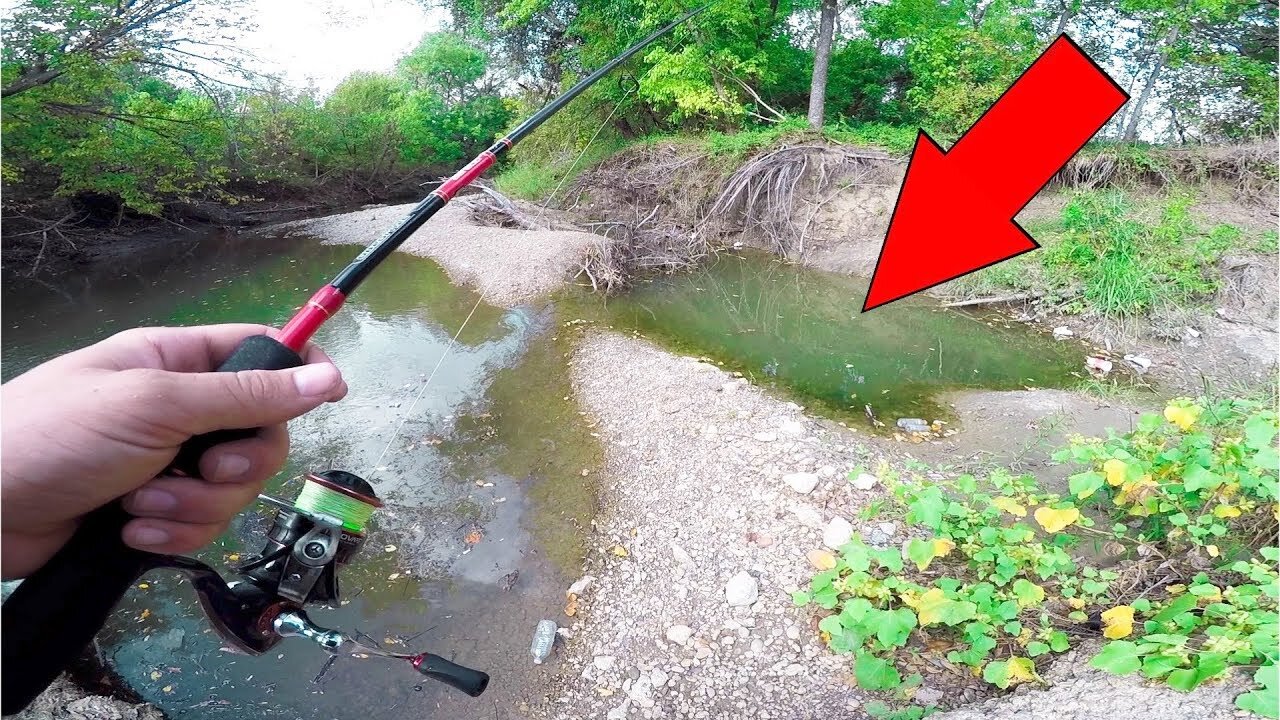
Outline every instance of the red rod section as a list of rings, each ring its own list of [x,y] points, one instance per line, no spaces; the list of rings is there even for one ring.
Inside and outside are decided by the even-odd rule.
[[[326,285],[316,292],[282,329],[277,339],[281,343],[292,350],[300,353],[302,349],[322,324],[340,309],[345,300],[345,295],[339,290],[331,285]]]

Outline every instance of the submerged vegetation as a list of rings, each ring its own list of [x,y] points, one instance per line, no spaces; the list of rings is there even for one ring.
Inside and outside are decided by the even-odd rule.
[[[867,690],[892,691],[900,701],[909,699],[925,672],[946,668],[952,684],[980,680],[1001,689],[1024,683],[1042,683],[1041,672],[1054,657],[1090,638],[1103,643],[1089,664],[1115,674],[1137,673],[1184,692],[1243,668],[1255,686],[1235,700],[1238,707],[1272,718],[1277,717],[1278,665],[1277,521],[1280,517],[1276,412],[1267,404],[1251,401],[1178,398],[1159,415],[1144,415],[1133,432],[1101,438],[1075,438],[1054,457],[1077,468],[1064,493],[1047,491],[1032,476],[1015,476],[998,469],[980,475],[930,471],[897,473],[880,468],[896,504],[885,510],[914,528],[902,547],[873,547],[856,538],[833,554],[817,549],[809,559],[820,572],[794,598],[797,604],[816,607],[823,640],[837,653],[850,655],[858,684]]]

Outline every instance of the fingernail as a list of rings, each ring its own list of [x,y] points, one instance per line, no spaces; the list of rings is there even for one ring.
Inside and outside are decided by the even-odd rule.
[[[227,454],[222,456],[218,459],[214,472],[216,478],[220,480],[233,480],[245,474],[250,468],[251,463],[246,457],[234,454]]]
[[[146,526],[135,528],[130,534],[131,540],[135,545],[153,546],[165,544],[170,541],[170,534],[162,529]]]
[[[340,381],[341,376],[336,367],[330,363],[319,363],[302,366],[294,374],[294,380],[296,388],[303,397],[312,397],[326,395],[332,391]]]
[[[135,512],[162,512],[170,510],[177,506],[178,502],[176,497],[167,491],[150,488],[144,488],[135,492],[130,505]]]

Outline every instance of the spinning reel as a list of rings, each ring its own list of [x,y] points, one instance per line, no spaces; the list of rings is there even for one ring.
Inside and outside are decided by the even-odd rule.
[[[372,654],[409,661],[420,673],[474,696],[482,694],[487,686],[490,676],[427,653],[395,653],[361,644],[342,632],[313,624],[303,608],[310,604],[332,604],[340,598],[338,570],[349,562],[365,543],[365,527],[373,512],[382,505],[370,484],[354,474],[336,469],[306,475],[303,490],[293,504],[263,494],[259,499],[277,510],[259,557],[233,569],[240,579],[227,582],[210,566],[190,558],[169,556],[167,562],[156,566],[178,569],[191,576],[204,612],[220,635],[240,651],[256,655],[273,648],[283,637],[300,637],[313,641],[332,654],[348,648]]]

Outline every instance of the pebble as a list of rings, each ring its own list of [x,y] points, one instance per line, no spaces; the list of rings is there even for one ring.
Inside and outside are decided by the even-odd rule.
[[[650,675],[650,679],[651,685],[655,688],[661,688],[665,686],[669,678],[669,674],[659,669],[654,669]]]
[[[592,663],[596,669],[603,672],[612,669],[615,663],[615,657],[610,655],[598,655],[593,658]]]
[[[731,606],[744,607],[752,604],[758,599],[758,582],[754,577],[745,571],[741,571],[729,580],[725,587],[726,602]]]
[[[686,625],[675,625],[668,628],[666,632],[666,639],[670,642],[682,645],[687,644],[693,634],[693,629]]]
[[[820,478],[830,479],[836,475],[836,468],[830,465],[827,465],[820,468],[817,473]]]
[[[791,640],[798,640],[800,637],[800,628],[796,625],[788,625],[785,631],[787,637]]]
[[[791,489],[801,494],[807,494],[813,491],[820,479],[817,474],[805,472],[800,472],[796,473],[791,473],[783,476],[783,482],[788,485]]]
[[[673,555],[677,562],[683,565],[692,566],[694,562],[691,556],[682,548],[676,544],[672,543],[670,547]]]
[[[917,704],[928,706],[937,704],[944,697],[944,693],[940,690],[921,685],[914,694],[913,699]]]
[[[838,516],[831,519],[824,530],[823,535],[823,544],[827,547],[833,550],[838,550],[851,539],[854,531],[852,526],[848,521]]]
[[[777,438],[776,433],[762,432],[761,433],[757,433],[753,436],[755,440],[762,442],[774,442]]]
[[[780,431],[784,434],[796,437],[803,436],[806,432],[804,425],[797,421],[789,420],[783,422],[780,427]]]
[[[896,422],[897,427],[907,432],[914,433],[928,433],[930,430],[929,424],[921,418],[899,418]]]
[[[815,529],[823,526],[822,515],[818,510],[810,506],[797,504],[792,506],[791,510],[801,524]]]
[[[1058,326],[1053,329],[1053,336],[1058,339],[1067,338],[1074,336],[1074,332],[1069,328],[1065,326]]]
[[[881,482],[877,476],[867,473],[860,473],[852,482],[853,487],[858,490],[870,490]]]

